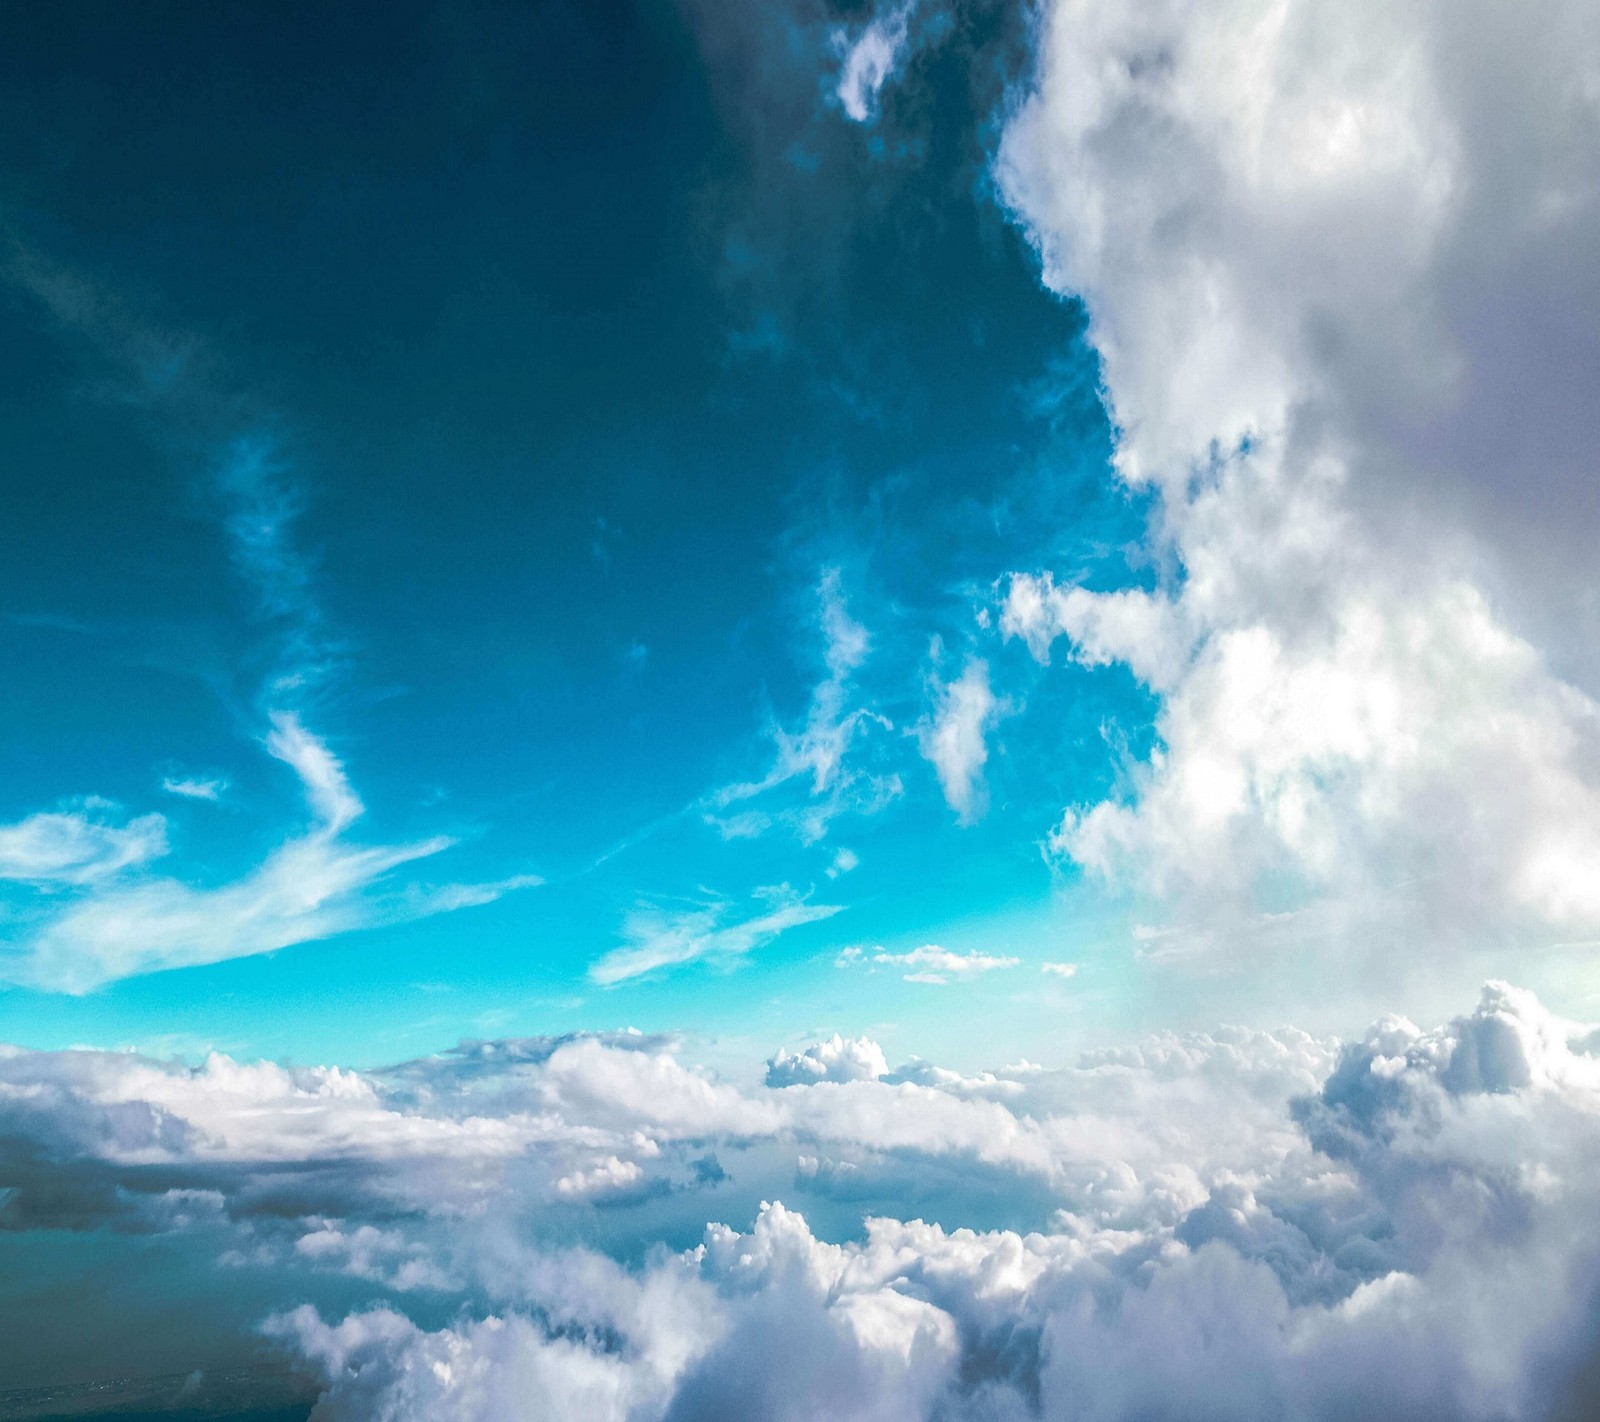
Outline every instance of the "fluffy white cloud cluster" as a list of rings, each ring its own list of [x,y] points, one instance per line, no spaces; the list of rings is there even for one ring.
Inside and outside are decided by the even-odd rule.
[[[781,1050],[768,1061],[765,1080],[769,1087],[813,1084],[820,1081],[876,1080],[888,1074],[888,1064],[881,1047],[867,1037],[846,1039],[837,1033],[794,1054]]]
[[[1054,0],[1041,13],[1036,87],[1010,118],[996,164],[1003,191],[1041,253],[1048,284],[1086,301],[1126,483],[1157,496],[1151,550],[1156,587],[1100,592],[1024,575],[1010,581],[1002,623],[1044,659],[1058,636],[1084,664],[1125,663],[1160,696],[1158,749],[1132,771],[1124,796],[1068,812],[1054,844],[1079,864],[1217,910],[1270,896],[1293,902],[1315,895],[1359,908],[1370,925],[1396,913],[1443,944],[1508,933],[1590,932],[1600,918],[1600,710],[1593,657],[1600,414],[1591,392],[1600,371],[1600,13],[1582,0],[1558,0],[1530,21],[1506,5],[1235,0],[1124,6],[1104,0]]]
[[[554,1415],[626,1419],[789,1417],[996,1419],[1050,1417],[1470,1418],[1558,1417],[1600,1361],[1600,1228],[1588,1201],[1600,1158],[1600,1034],[1552,1016],[1529,994],[1491,983],[1475,1011],[1431,1032],[1391,1017],[1343,1048],[1291,1030],[1160,1036],[1053,1071],[1025,1065],[969,1078],[920,1064],[885,1074],[875,1045],[836,1038],[772,1061],[786,1086],[746,1093],[680,1061],[669,1042],[636,1034],[465,1044],[454,1053],[371,1074],[212,1060],[192,1070],[121,1053],[0,1054],[0,1225],[123,1228],[234,1241],[223,1267],[277,1273],[272,1333],[322,1377],[327,1418],[496,1419],[538,1396]],[[679,1218],[755,1220],[749,1233],[712,1223],[695,1249],[654,1251],[634,1268],[565,1244],[581,1216],[636,1258],[669,1210]],[[333,1314],[300,1302],[331,1276],[367,1282],[374,1304]],[[1020,1213],[1019,1228],[973,1223],[997,1195]],[[886,1217],[877,1202],[913,1201],[939,1221]],[[813,1221],[832,1218],[845,1242],[829,1242]]]
[[[320,1417],[493,1420],[539,1400],[549,1415],[645,1420],[819,1416],[868,1419],[1175,1418],[1522,1418],[1577,1415],[1599,1342],[1600,1232],[1588,1196],[1600,1159],[1600,1067],[1591,1030],[1550,1016],[1531,995],[1492,983],[1474,1012],[1432,1032],[1391,1017],[1342,1049],[1292,1031],[1159,1037],[1061,1069],[1002,1072],[1007,1104],[966,1099],[979,1083],[933,1088],[824,1070],[782,1090],[747,1096],[679,1063],[663,1041],[636,1036],[477,1044],[376,1077],[212,1062],[194,1072],[103,1054],[11,1054],[0,1060],[0,1103],[8,1138],[33,1144],[7,1157],[10,1214],[29,1193],[17,1161],[53,1154],[57,1187],[91,1160],[123,1168],[116,1188],[185,1193],[186,1208],[139,1225],[181,1230],[208,1188],[259,1260],[287,1229],[285,1302],[267,1328],[323,1379]],[[664,1156],[682,1144],[736,1154],[758,1136],[814,1140],[869,1167],[916,1155],[892,1188],[901,1198],[927,1181],[937,1157],[961,1160],[969,1194],[939,1223],[874,1216],[845,1243],[827,1242],[796,1206],[776,1203],[770,1175],[733,1194],[722,1172],[701,1171],[702,1186],[754,1227],[707,1226],[701,1244],[626,1268],[597,1253],[541,1241],[525,1193],[535,1175],[507,1173],[475,1199],[441,1186],[483,1162],[564,1153],[559,1169],[593,1169],[628,1131]],[[342,1191],[340,1212],[301,1215],[216,1165],[283,1168],[295,1159],[321,1177],[324,1208]],[[962,1227],[995,1169],[1010,1195],[1041,1173],[1048,1188],[1033,1228]],[[328,1269],[374,1284],[375,1305],[331,1316],[292,1298]],[[872,1045],[832,1039],[810,1053],[819,1063],[874,1056]],[[452,1323],[418,1302],[444,1297],[461,1305]],[[823,1173],[814,1158],[786,1187],[804,1191]],[[998,1151],[1004,1117],[1030,1148]],[[454,1165],[418,1179],[418,1165],[434,1155]]]

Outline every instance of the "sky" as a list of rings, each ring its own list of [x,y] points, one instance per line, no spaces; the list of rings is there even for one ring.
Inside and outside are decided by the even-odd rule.
[[[245,1403],[326,1419],[501,1419],[538,1395],[554,1418],[1345,1418],[1575,1418],[1600,1365],[1600,1235],[1582,1202],[1600,1155],[1600,464],[1600,16],[1576,0],[1529,20],[1505,4],[939,0],[614,3],[130,6],[10,6],[0,77],[0,1060],[0,1391],[172,1374],[171,1416]]]

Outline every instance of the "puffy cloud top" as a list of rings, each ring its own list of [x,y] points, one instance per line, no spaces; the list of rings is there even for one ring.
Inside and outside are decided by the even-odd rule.
[[[1158,496],[1152,550],[1159,586],[1096,592],[1031,573],[1009,581],[1001,625],[1045,660],[1058,637],[1084,665],[1122,662],[1159,694],[1158,746],[1112,798],[1069,808],[1051,843],[1067,859],[1215,918],[1285,889],[1342,906],[1337,947],[1429,943],[1434,954],[1483,940],[1592,931],[1600,922],[1600,747],[1592,588],[1600,418],[1587,390],[1600,370],[1600,187],[1592,155],[1600,148],[1600,16],[1581,0],[1554,4],[1532,25],[1504,6],[1234,1],[1128,7],[1095,0],[1056,0],[1042,10],[1036,86],[1010,117],[996,163],[1000,185],[1042,256],[1047,283],[1085,301],[1118,434],[1116,462],[1123,479]]]
[[[805,1048],[796,1054],[779,1050],[768,1062],[765,1080],[769,1088],[811,1084],[821,1081],[841,1081],[875,1080],[888,1074],[888,1065],[881,1048],[876,1042],[864,1037],[847,1039],[836,1033],[828,1039]]]

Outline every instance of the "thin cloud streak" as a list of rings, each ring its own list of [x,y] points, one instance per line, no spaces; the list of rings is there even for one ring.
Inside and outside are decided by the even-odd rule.
[[[667,912],[650,905],[629,913],[623,927],[624,946],[614,949],[591,965],[588,976],[598,984],[610,986],[667,968],[680,966],[704,959],[732,962],[768,944],[792,928],[826,919],[843,910],[841,905],[809,904],[783,885],[766,893],[772,906],[764,912],[730,923],[726,921],[729,906],[725,901],[686,911]]]
[[[86,837],[83,823],[69,822],[78,839],[56,833],[52,864],[56,877],[94,886],[49,919],[33,937],[0,959],[0,979],[42,990],[79,994],[129,976],[256,955],[358,929],[481,905],[541,881],[525,874],[490,883],[406,887],[395,893],[381,889],[390,871],[449,849],[455,841],[443,835],[400,845],[352,845],[343,834],[364,811],[337,757],[290,713],[277,713],[264,748],[296,772],[313,819],[308,828],[279,846],[245,876],[216,888],[199,888],[174,877],[150,878],[128,873],[139,862],[126,845],[127,833],[148,821]],[[146,848],[148,834],[133,842]]]

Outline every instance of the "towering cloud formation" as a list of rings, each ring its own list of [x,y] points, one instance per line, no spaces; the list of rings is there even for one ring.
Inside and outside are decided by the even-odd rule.
[[[1600,410],[1589,393],[1600,378],[1600,13],[1581,0],[1559,0],[1532,22],[1509,6],[1232,1],[1134,6],[1059,0],[1041,16],[1037,87],[1008,125],[996,164],[1003,190],[1040,251],[1049,285],[1086,301],[1118,435],[1120,477],[1157,498],[1152,544],[1158,586],[1098,593],[1025,575],[1011,581],[1003,625],[1043,657],[1059,635],[1083,663],[1124,662],[1160,696],[1160,744],[1117,799],[1069,811],[1054,842],[1078,864],[1206,904],[1324,894],[1458,943],[1487,932],[1590,932],[1600,921],[1600,720],[1592,655]]]

